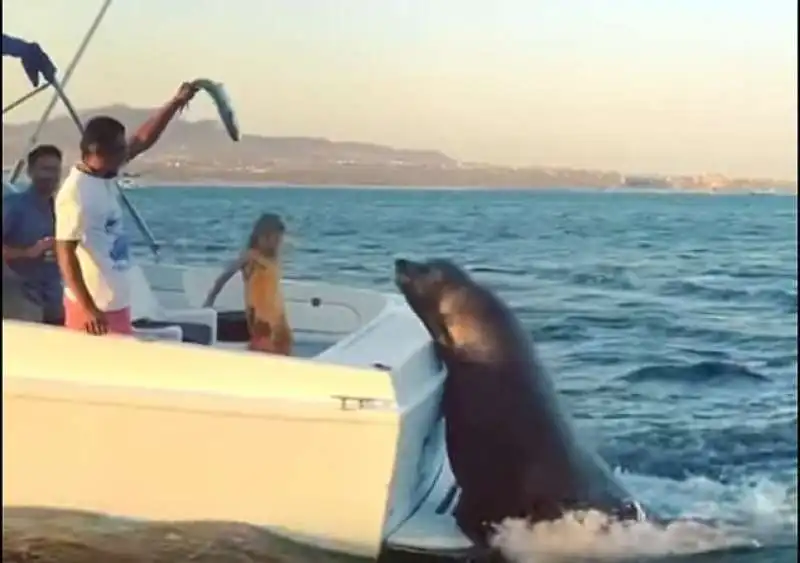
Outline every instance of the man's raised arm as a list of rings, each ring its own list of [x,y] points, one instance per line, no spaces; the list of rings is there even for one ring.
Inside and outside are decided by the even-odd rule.
[[[198,90],[189,83],[183,83],[176,94],[150,118],[138,128],[128,142],[128,148],[127,161],[129,162],[152,147],[159,139],[168,125],[178,112],[186,106]]]

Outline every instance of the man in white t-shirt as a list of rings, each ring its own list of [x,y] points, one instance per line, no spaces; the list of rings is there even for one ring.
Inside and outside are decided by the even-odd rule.
[[[185,82],[176,95],[136,132],[130,140],[126,139],[124,126],[117,120],[108,116],[95,117],[87,123],[80,144],[81,160],[70,170],[55,199],[55,227],[56,255],[65,286],[64,299],[65,327],[99,335],[110,333],[132,334],[129,276],[130,260],[129,240],[124,230],[122,213],[115,184],[120,169],[128,162],[152,146],[158,139],[170,121],[194,96],[196,89]]]

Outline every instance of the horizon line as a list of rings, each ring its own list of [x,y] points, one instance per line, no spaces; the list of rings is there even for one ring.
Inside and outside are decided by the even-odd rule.
[[[615,173],[625,176],[639,176],[663,179],[676,178],[717,176],[721,178],[732,180],[768,181],[797,184],[798,178],[755,176],[730,176],[719,172],[703,171],[679,173],[634,171],[626,171],[614,168],[584,168],[560,164],[531,164],[519,165],[497,164],[489,162],[464,160],[453,156],[441,149],[431,148],[417,149],[376,142],[348,139],[344,140],[323,136],[285,135],[274,135],[242,132],[242,139],[248,136],[253,137],[279,139],[303,139],[325,141],[332,143],[351,143],[375,146],[404,151],[438,153],[458,163],[490,168],[498,168],[512,170],[536,169],[543,170],[564,170],[597,173]],[[144,112],[156,110],[160,106],[134,106],[123,103],[116,103],[88,108],[75,108],[78,113],[90,112],[103,109],[118,108]],[[212,117],[192,118],[183,112],[177,118],[182,121],[192,123],[219,121]],[[31,126],[37,124],[36,120],[19,120],[7,119],[3,121],[4,129],[7,125],[16,126]],[[69,112],[64,108],[56,109],[48,121],[61,118],[70,119]]]

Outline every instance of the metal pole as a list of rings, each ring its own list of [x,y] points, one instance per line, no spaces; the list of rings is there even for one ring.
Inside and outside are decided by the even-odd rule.
[[[38,87],[32,90],[7,106],[2,109],[2,114],[4,115],[13,109],[17,107],[41,92],[48,88],[50,84],[45,82]]]
[[[110,5],[112,0],[104,0],[100,10],[91,25],[70,64],[65,72],[63,80],[61,82],[62,87],[66,85],[89,44],[99,25]],[[35,144],[51,113],[60,97],[57,91],[54,94],[42,115],[36,129],[32,135],[26,148],[21,157],[15,165],[8,181],[13,184],[19,176],[25,161],[25,156]]]

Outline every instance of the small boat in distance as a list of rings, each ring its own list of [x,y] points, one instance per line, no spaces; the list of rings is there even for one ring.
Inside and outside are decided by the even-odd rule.
[[[141,174],[131,173],[126,173],[122,174],[120,179],[117,182],[120,189],[126,190],[137,189],[142,187],[138,180],[141,176]]]

